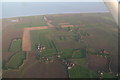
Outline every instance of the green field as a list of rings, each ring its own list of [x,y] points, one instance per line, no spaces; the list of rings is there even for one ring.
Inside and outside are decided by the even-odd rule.
[[[44,30],[37,30],[33,31],[35,30],[31,31],[31,33],[32,47],[33,51],[34,50],[36,49],[35,45],[37,44],[41,44],[45,45],[45,47],[49,48],[54,46],[49,44],[51,44],[51,40],[52,36],[51,38],[52,33],[51,30],[47,29]],[[35,35],[37,36],[34,36]]]
[[[21,48],[22,44],[22,40],[20,39],[16,40],[13,40],[10,46],[9,51],[11,52],[15,52],[22,51],[22,46]]]
[[[80,58],[78,59],[72,59],[72,62],[79,65],[84,66],[86,65],[87,61],[87,59],[85,58]]]
[[[77,59],[82,58],[86,58],[86,50],[82,49],[80,50],[78,50],[74,51],[73,55],[72,56],[73,60],[75,57],[75,59],[79,58]]]
[[[42,57],[43,56],[46,57],[51,57],[55,56],[56,52],[56,50],[54,49],[48,49],[40,53]]]
[[[78,65],[72,68],[73,69],[68,70],[69,76],[71,78],[97,78],[98,76],[99,75],[95,72],[85,67],[79,66]]]
[[[18,69],[20,65],[22,65],[24,60],[26,59],[26,53],[24,52],[22,52],[22,40],[20,39],[14,39],[11,43],[9,50],[9,52],[11,52],[15,54],[13,55],[12,55],[10,59],[9,58],[9,62],[8,60],[5,66],[6,69]]]
[[[102,78],[113,78],[117,78],[114,74],[110,73],[104,73],[102,76]],[[113,79],[113,80],[114,80],[115,79]]]
[[[26,53],[20,52],[17,53],[11,57],[11,58],[7,64],[6,65],[7,68],[10,69],[18,69],[20,65],[22,65],[24,60],[26,59]]]

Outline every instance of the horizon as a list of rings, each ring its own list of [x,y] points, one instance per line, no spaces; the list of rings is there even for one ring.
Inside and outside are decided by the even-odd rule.
[[[20,2],[22,3],[18,2],[5,2],[4,4],[3,2],[2,9],[2,16],[0,16],[0,18],[8,18],[12,17],[27,16],[43,15],[50,14],[62,14],[66,13],[64,14],[69,13],[87,13],[91,12],[89,13],[94,12],[94,13],[97,12],[108,12],[108,10],[103,2],[91,2],[93,3],[85,2],[72,2],[74,3],[68,2],[67,3],[65,2],[41,2],[35,3],[37,2],[22,2],[24,3]]]

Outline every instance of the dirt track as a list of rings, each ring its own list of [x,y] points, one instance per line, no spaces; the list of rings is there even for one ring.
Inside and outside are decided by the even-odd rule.
[[[32,30],[37,30],[44,29],[48,29],[48,26],[44,26],[42,27],[36,27],[28,28],[24,28],[23,36],[22,49],[24,51],[31,51],[31,45],[30,32]]]
[[[30,31],[25,29],[24,30],[23,36],[22,49],[24,51],[31,51],[31,44],[30,35]]]

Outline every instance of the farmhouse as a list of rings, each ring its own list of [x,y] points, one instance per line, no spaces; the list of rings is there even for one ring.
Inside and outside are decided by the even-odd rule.
[[[40,52],[45,49],[45,46],[44,46],[40,44],[38,44],[37,48]]]
[[[70,69],[76,65],[73,63],[67,63],[68,69]]]

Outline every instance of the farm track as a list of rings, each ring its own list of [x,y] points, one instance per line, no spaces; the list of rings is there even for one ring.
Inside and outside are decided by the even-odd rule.
[[[23,36],[22,47],[22,51],[31,51],[31,44],[30,35],[30,31],[29,30],[25,30],[24,28]]]

